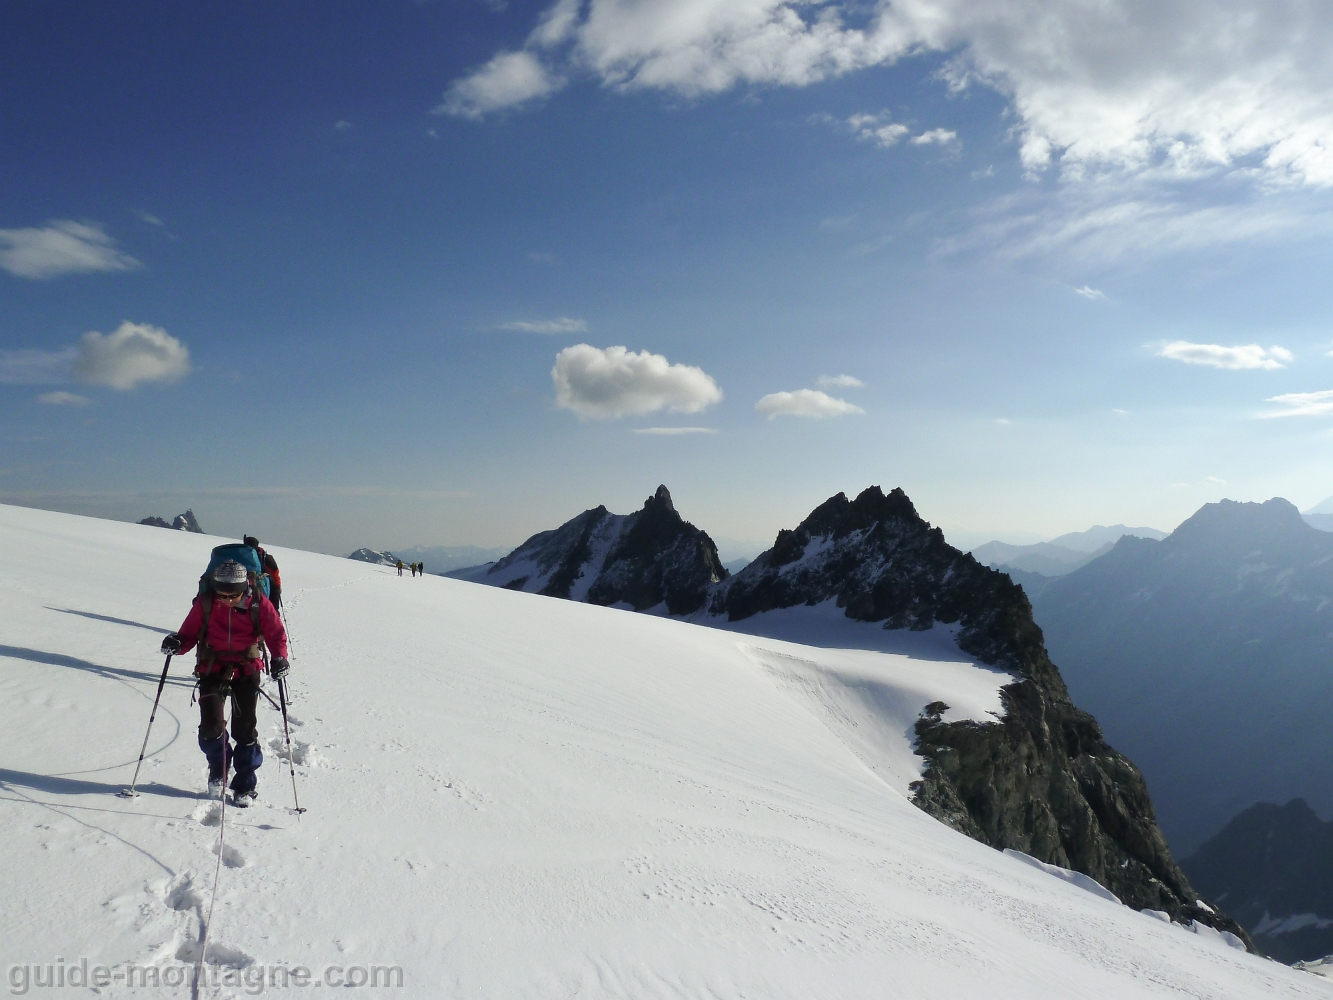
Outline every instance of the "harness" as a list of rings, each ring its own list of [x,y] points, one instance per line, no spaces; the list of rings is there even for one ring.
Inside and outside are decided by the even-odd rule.
[[[249,614],[255,639],[251,646],[242,651],[216,651],[207,642],[208,629],[213,607],[214,596],[211,589],[202,594],[202,622],[197,644],[197,672],[202,673],[210,672],[207,668],[218,662],[231,663],[240,663],[262,658],[264,650],[264,641],[260,621],[260,602],[253,578],[251,573]]]

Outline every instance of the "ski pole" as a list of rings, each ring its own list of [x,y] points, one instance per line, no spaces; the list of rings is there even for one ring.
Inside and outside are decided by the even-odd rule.
[[[299,806],[299,800],[297,792],[293,758],[286,706],[287,702],[285,691],[285,678],[279,678],[278,682],[281,710],[283,718],[287,749],[294,796],[295,810],[298,816],[306,810]]]
[[[127,798],[138,797],[139,793],[136,791],[137,779],[146,753],[146,749],[152,727],[168,673],[169,667],[173,654],[167,653],[166,658],[154,701],[147,729],[132,781],[131,786],[117,794]]]

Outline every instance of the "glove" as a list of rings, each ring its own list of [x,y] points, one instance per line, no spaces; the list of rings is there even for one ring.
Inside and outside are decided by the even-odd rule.
[[[289,674],[290,666],[288,660],[283,657],[276,657],[271,660],[269,670],[270,676],[275,680],[280,680]]]
[[[179,653],[181,646],[181,638],[178,634],[173,632],[168,634],[163,638],[160,651],[164,654],[169,654],[173,655]]]

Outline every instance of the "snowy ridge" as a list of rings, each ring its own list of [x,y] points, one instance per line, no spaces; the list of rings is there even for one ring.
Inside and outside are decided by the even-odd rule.
[[[905,800],[892,759],[906,745],[909,705],[931,695],[984,713],[1002,677],[956,656],[931,654],[945,636],[922,632],[905,652],[807,645],[436,578],[401,579],[389,568],[279,548],[293,634],[293,737],[304,817],[290,814],[290,783],[273,750],[282,729],[276,713],[261,704],[260,805],[230,813],[207,963],[225,982],[202,989],[205,998],[253,994],[255,978],[300,965],[320,977],[385,966],[403,970],[402,997],[864,998],[928,998],[977,992],[999,998],[1326,998],[1326,983],[1108,902],[946,828]],[[159,636],[179,623],[213,538],[0,505],[0,635],[0,806],[12,879],[0,903],[9,972],[83,960],[118,970],[133,962],[164,974],[195,959],[217,859],[215,807],[194,797],[203,782],[186,664],[173,664],[135,801],[114,796],[129,780],[161,667]],[[184,990],[110,984],[105,997],[181,996]]]

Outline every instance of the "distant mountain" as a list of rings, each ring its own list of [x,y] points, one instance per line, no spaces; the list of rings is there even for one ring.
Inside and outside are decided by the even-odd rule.
[[[1125,535],[1158,539],[1166,537],[1166,533],[1153,528],[1118,525],[1111,526],[1098,525],[1084,531],[1065,534],[1050,541],[1028,545],[1015,545],[994,541],[971,550],[971,554],[986,566],[1010,568],[1051,577],[1060,576],[1075,570],[1108,551],[1119,538]]]
[[[1256,946],[1266,954],[1286,963],[1319,958],[1333,953],[1333,823],[1323,822],[1303,799],[1296,798],[1283,807],[1261,801],[1244,811],[1181,863],[1194,885],[1205,895],[1225,905],[1228,912],[1249,929]]]
[[[748,558],[742,557],[723,563],[724,568],[726,568],[730,574],[734,574],[742,570],[752,562],[754,558]]]
[[[1274,499],[1262,504],[1227,501],[1206,505],[1163,541],[1123,536],[1108,554],[1052,582],[1034,596],[1035,616],[1077,702],[1095,713],[1110,737],[1140,765],[1153,791],[1162,828],[1178,851],[1189,852],[1253,802],[1305,798],[1318,810],[1333,811],[1333,729],[1327,719],[1333,699],[1330,640],[1333,629],[1333,534],[1311,528],[1287,500]]]
[[[170,524],[163,518],[152,516],[147,517],[138,522],[140,524],[196,533],[204,533],[191,509],[187,509],[184,513],[176,516]]]
[[[635,515],[615,515],[600,506],[533,538],[502,560],[470,573],[476,582],[572,599],[684,615],[703,625],[745,621],[763,635],[765,612],[835,604],[852,621],[883,623],[883,628],[927,631],[941,625],[963,653],[1015,676],[1002,690],[1005,717],[993,723],[943,722],[947,704],[926,705],[915,728],[918,750],[927,763],[912,800],[923,810],[976,840],[1088,875],[1133,907],[1163,911],[1186,926],[1194,921],[1244,936],[1238,924],[1200,902],[1158,830],[1145,783],[1134,765],[1105,742],[1095,719],[1075,707],[1044,647],[1024,592],[1007,577],[947,544],[941,531],[922,520],[903,491],[871,487],[852,500],[840,493],[822,504],[794,529],[779,532],[774,544],[733,577],[721,566],[708,536],[680,518],[664,485]]]
[[[711,586],[730,575],[720,562],[712,539],[677,514],[669,492],[663,484],[639,511],[629,515],[613,515],[603,506],[588,510],[556,529],[535,535],[498,562],[476,568],[470,575],[450,574],[495,586],[602,605],[623,604],[640,611],[662,605],[669,614],[688,614],[701,608]]]
[[[1084,565],[1101,552],[1085,553],[1048,542],[1019,546],[993,541],[970,551],[972,555],[984,565],[1005,568],[1012,568],[1053,577],[1068,573]],[[1106,543],[1102,551],[1109,551],[1110,543]]]
[[[379,565],[396,566],[398,559],[393,553],[386,551],[377,551],[364,547],[351,553],[347,558],[358,561]]]
[[[1333,497],[1330,497],[1303,513],[1302,517],[1310,525],[1320,530],[1333,532]]]

